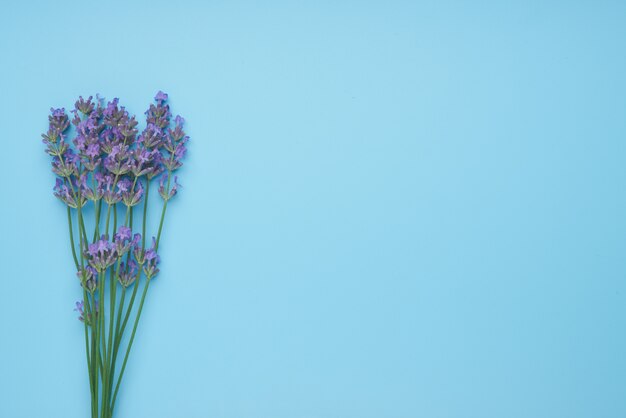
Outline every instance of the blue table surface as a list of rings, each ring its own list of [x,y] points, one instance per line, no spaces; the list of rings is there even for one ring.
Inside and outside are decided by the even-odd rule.
[[[183,188],[168,209],[161,247],[161,272],[151,286],[117,407],[117,417],[306,418],[621,418],[626,416],[626,36],[626,3],[615,1],[426,1],[212,2],[131,2],[10,2],[0,14],[0,127],[2,194],[0,214],[0,418],[80,418],[88,416],[89,402],[82,327],[72,307],[81,296],[70,255],[64,206],[51,195],[54,179],[41,139],[50,106],[71,108],[78,94],[116,97],[139,118],[158,90],[169,93],[173,112],[187,118],[189,155],[178,176]]]

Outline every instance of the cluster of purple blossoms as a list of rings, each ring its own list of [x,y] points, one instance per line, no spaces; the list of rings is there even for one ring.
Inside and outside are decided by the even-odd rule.
[[[52,170],[58,176],[54,189],[54,195],[72,208],[83,207],[87,201],[99,202],[102,198],[109,205],[121,202],[127,206],[137,205],[142,199],[149,181],[160,175],[159,194],[167,201],[177,193],[179,187],[176,176],[171,183],[172,173],[182,166],[189,138],[183,129],[184,119],[180,116],[172,118],[167,94],[159,91],[155,97],[155,101],[146,112],[146,127],[139,133],[135,116],[131,116],[117,98],[104,105],[102,98],[89,96],[86,100],[82,96],[75,102],[71,123],[75,131],[72,148],[67,140],[67,134],[70,127],[70,119],[63,108],[51,109],[48,131],[42,135],[47,153],[52,156]]]
[[[141,234],[137,233],[133,235],[131,229],[121,225],[111,241],[104,235],[98,240],[88,245],[85,256],[89,266],[79,270],[78,274],[88,291],[92,291],[95,287],[97,274],[105,271],[110,267],[120,262],[117,274],[120,283],[126,287],[132,283],[138,270],[137,264],[143,267],[143,272],[149,280],[159,272],[157,266],[160,260],[157,251],[156,240],[153,236],[152,247],[144,250],[141,244]],[[134,260],[129,258],[125,264],[121,259],[132,249]]]
[[[92,294],[96,290],[97,286],[97,281],[98,273],[96,269],[89,265],[81,269],[80,267],[77,272],[77,276],[79,279],[81,284],[85,290]]]
[[[91,317],[92,316],[84,312],[84,301],[77,301],[75,304],[74,312],[78,312],[79,316],[78,318],[81,322],[85,322],[88,326],[92,325]],[[98,302],[96,301],[94,307],[95,305],[95,316],[97,319],[98,315]]]
[[[143,255],[143,271],[146,276],[149,280],[155,276],[159,271],[157,265],[159,264],[160,258],[156,250],[156,246],[155,237],[153,240],[152,247],[146,250]]]
[[[102,235],[100,239],[88,245],[85,255],[90,266],[99,273],[103,272],[113,265],[124,255],[128,252],[134,242],[131,243],[131,229],[125,226],[121,226],[111,242],[106,235]]]
[[[127,263],[123,262],[120,264],[120,268],[118,272],[118,280],[123,287],[126,288],[132,284],[136,280],[138,271],[137,263],[131,258]]]
[[[172,174],[182,166],[189,138],[184,131],[185,120],[180,116],[172,117],[167,94],[159,90],[145,114],[146,122],[145,128],[139,132],[137,119],[116,98],[106,103],[100,96],[79,97],[69,115],[64,108],[52,108],[48,120],[48,129],[42,136],[47,152],[52,158],[52,170],[57,176],[53,190],[55,196],[70,208],[80,210],[90,201],[98,209],[104,204],[114,208],[117,203],[129,209],[141,203],[147,193],[151,181],[158,176],[158,193],[166,203],[177,194],[179,188],[178,177]],[[108,232],[89,242],[83,232],[80,253],[86,265],[77,265],[77,275],[83,288],[90,294],[97,292],[100,274],[111,268],[115,269],[117,279],[123,287],[129,287],[143,273],[149,280],[158,274],[159,257],[155,240],[151,248],[142,248],[140,234],[131,235],[131,229],[126,226],[121,226],[111,241],[108,237]],[[132,256],[124,262],[121,258],[132,249]]]

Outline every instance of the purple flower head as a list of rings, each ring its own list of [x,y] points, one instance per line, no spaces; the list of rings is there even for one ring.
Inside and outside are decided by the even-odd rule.
[[[122,122],[119,126],[119,132],[123,135],[125,143],[131,143],[134,139],[138,132],[136,128],[138,123],[133,115],[131,118],[125,117]]]
[[[153,236],[153,242],[152,247],[145,251],[144,257],[144,261],[143,270],[148,280],[149,280],[158,274],[159,270],[157,267],[160,261],[160,258],[157,253],[156,248],[156,241]]]
[[[84,320],[84,301],[77,301],[75,304],[75,306],[74,311],[79,313],[79,318],[78,318],[82,323]]]
[[[123,195],[123,193],[127,193],[132,186],[132,182],[127,178],[122,178],[124,179],[119,180],[117,184],[118,189]]]
[[[100,154],[100,145],[97,143],[92,143],[87,146],[85,153],[86,156],[93,159],[94,158],[98,157]]]
[[[77,301],[75,305],[74,311],[79,313],[79,318],[78,318],[81,322],[85,322],[87,325],[91,325],[91,320],[90,315],[84,312],[84,301]],[[98,307],[98,303],[96,300],[93,307],[95,311],[95,317],[97,318],[99,310]]]
[[[102,112],[104,125],[106,126],[105,142],[107,142],[107,147],[105,147],[105,152],[110,152],[106,149],[118,143],[128,144],[134,140],[134,136],[138,133],[136,127],[138,123],[135,119],[135,117],[130,117],[124,106],[118,106],[119,101],[116,97],[114,100],[108,103],[106,108]]]
[[[158,259],[158,256],[156,250],[156,238],[152,236],[152,246],[147,250],[146,251],[145,257],[145,261],[149,261],[151,260]]]
[[[100,144],[101,148],[104,153],[111,153],[114,146],[119,145],[121,141],[115,134],[111,129],[107,128],[102,131],[100,138]]]
[[[49,133],[56,133],[57,136],[64,132],[69,126],[69,118],[66,113],[64,108],[60,108],[56,109],[52,108],[50,110],[51,113],[48,119],[49,121]]]
[[[175,119],[175,128],[168,130],[163,144],[163,148],[169,155],[164,156],[163,160],[163,164],[166,169],[171,172],[179,168],[183,165],[182,161],[185,156],[187,149],[185,145],[188,142],[189,138],[185,133],[183,129],[184,119],[178,115]]]
[[[114,237],[114,244],[116,248],[117,254],[120,256],[124,255],[131,247],[132,243],[131,240],[132,232],[130,228],[125,226],[120,226],[117,232]]]
[[[185,146],[183,141],[182,141],[175,144],[175,147],[169,157],[165,157],[163,160],[163,164],[165,168],[169,171],[175,171],[183,165],[182,161],[185,155],[187,150]]]
[[[90,143],[86,148],[85,153],[81,155],[81,161],[86,171],[93,172],[99,167],[101,163],[100,150],[100,145],[97,143]]]
[[[47,146],[45,152],[52,156],[61,156],[68,150],[69,146],[65,140],[65,135],[61,134],[57,136],[49,136],[46,134],[42,134],[42,142]]]
[[[67,149],[63,155],[53,157],[52,162],[52,171],[59,176],[68,178],[78,173],[78,167],[79,157],[74,153],[72,149]]]
[[[141,181],[135,181],[133,182],[128,179],[123,179],[118,182],[118,188],[121,194],[123,203],[129,207],[137,205],[141,200],[143,196],[144,190]]]
[[[96,112],[92,112],[86,119],[80,120],[76,124],[76,136],[73,141],[84,165],[88,171],[94,171],[100,163],[100,155],[102,151],[102,147],[100,141],[101,126]]]
[[[94,96],[89,96],[87,100],[84,100],[82,96],[79,96],[79,98],[75,103],[75,110],[82,113],[82,114],[87,115],[91,114],[94,109],[95,105],[92,101],[93,97]]]
[[[156,95],[154,99],[159,105],[163,104],[164,102],[168,100],[168,95],[165,93],[161,91],[159,91]]]
[[[46,152],[53,156],[59,156],[64,153],[68,146],[63,141],[64,136],[63,134],[69,126],[69,119],[65,112],[64,108],[57,109],[51,108],[50,111],[51,113],[48,118],[49,120],[48,131],[42,135],[42,142],[47,145]],[[57,146],[58,141],[60,140],[62,144]]]
[[[101,180],[103,176],[101,173],[95,173],[94,178],[96,181],[95,187],[92,187],[89,183],[88,177],[87,173],[83,173],[80,178],[80,188],[82,197],[88,200],[96,201],[102,198],[104,191]]]
[[[99,133],[102,128],[100,122],[100,118],[97,112],[93,112],[89,115],[85,119],[79,118],[78,122],[76,126],[78,132],[84,135],[89,135],[93,133]]]
[[[126,288],[130,285],[136,280],[137,276],[138,268],[137,264],[134,260],[130,260],[126,265],[123,261],[120,265],[118,275],[118,279],[121,285]]]
[[[162,129],[168,128],[170,122],[171,114],[169,110],[169,105],[165,104],[165,102],[167,99],[167,94],[160,91],[155,97],[156,105],[152,104],[150,106],[146,113],[147,118],[146,119],[148,124],[152,124]]]
[[[111,174],[104,175],[97,173],[96,178],[98,185],[101,189],[105,203],[112,205],[119,202],[122,197],[121,192],[115,190],[116,188],[114,183],[115,179]]]
[[[183,127],[185,120],[179,115],[177,115],[174,120],[175,124],[175,128],[173,130],[171,129],[168,130],[169,137],[171,138],[173,142],[177,142],[185,138],[185,133],[183,129]]]
[[[119,98],[114,98],[112,101],[108,102],[106,107],[103,111],[103,116],[106,120],[108,122],[107,125],[111,125],[120,118],[120,111],[118,107],[119,102]]]
[[[138,138],[138,141],[146,148],[150,149],[154,148],[158,148],[161,144],[163,140],[163,131],[159,127],[152,123],[148,123],[148,124],[142,133]]]
[[[77,200],[74,194],[67,185],[70,182],[67,180],[63,180],[57,177],[53,192],[54,196],[56,197],[72,208],[78,208]],[[86,201],[80,195],[78,200],[82,207]]]
[[[162,173],[164,169],[163,167],[162,160],[162,155],[161,153],[157,151],[154,156],[154,163],[151,169],[147,174],[146,172],[146,177],[150,180],[154,179],[156,177]]]
[[[97,287],[97,272],[92,266],[88,266],[83,269],[79,269],[77,272],[77,275],[84,289],[91,293],[95,291]]]
[[[142,265],[144,261],[144,252],[142,248],[141,241],[141,234],[137,233],[133,236],[133,239],[131,243],[133,249],[133,253],[136,260],[140,265]]]
[[[104,272],[109,267],[115,263],[120,255],[118,251],[117,243],[113,243],[108,240],[104,234],[100,240],[88,245],[88,248],[85,255],[88,259],[89,264],[99,272]]]
[[[103,198],[106,204],[112,205],[121,201],[121,192],[116,187],[115,180],[113,176],[109,174],[105,175],[99,174],[96,178],[98,185],[102,190]]]
[[[160,170],[161,154],[156,148],[151,150],[144,147],[143,144],[139,144],[137,148],[132,153],[132,157],[130,162],[131,166],[131,171],[135,177],[139,177],[145,175],[149,177]]]
[[[123,175],[129,172],[131,168],[129,146],[124,144],[118,144],[113,146],[108,156],[105,158],[104,163],[105,168],[110,172],[118,176]]]
[[[174,197],[177,193],[179,187],[181,187],[177,180],[177,176],[174,176],[174,184],[170,187],[170,178],[167,173],[164,173],[160,180],[159,185],[159,193],[164,200],[167,201]]]
[[[125,226],[120,226],[117,232],[114,236],[116,240],[130,240],[132,235],[132,231],[129,227]]]

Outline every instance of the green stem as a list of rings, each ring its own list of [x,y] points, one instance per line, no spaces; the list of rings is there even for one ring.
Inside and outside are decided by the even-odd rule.
[[[128,346],[122,365],[113,396],[111,406],[111,411],[113,411],[117,395],[120,385],[125,369],[129,355],[134,339],[136,332],[137,327],[141,314],[147,292],[150,284],[150,280],[146,280],[140,303]]]
[[[101,362],[100,359],[100,317],[102,313],[102,307],[98,303],[94,295],[93,301],[94,305],[93,311],[94,313],[92,320],[93,323],[92,328],[92,348],[94,361],[96,364],[94,367],[95,373],[94,378],[95,382],[96,394],[94,398],[94,408],[97,417],[98,415],[98,402],[99,394],[98,387],[100,384],[100,368],[98,367]],[[98,272],[98,286],[102,281],[102,274]]]
[[[138,286],[140,275],[140,269],[136,276],[134,285],[133,286],[133,290],[125,316],[120,329],[117,348],[121,342],[121,337],[124,332],[130,316],[135,299],[138,292]]]
[[[108,350],[106,344],[106,324],[105,320],[106,316],[106,285],[105,281],[106,277],[106,270],[102,275],[102,279],[99,297],[99,331],[98,344],[101,348],[102,378],[102,388],[101,407],[100,414],[101,418],[104,418],[104,413],[106,406],[106,389],[109,376],[106,363]]]
[[[73,229],[71,215],[71,210],[69,206],[67,206],[67,213],[69,229],[70,243],[71,245],[72,255],[77,269],[79,269],[79,264],[76,252],[74,240]]]
[[[119,344],[120,334],[119,336],[120,325],[121,327],[122,314],[125,304],[126,287],[122,287],[122,294],[118,308],[117,314],[117,318],[115,324],[114,336],[113,343],[113,352],[110,370],[114,377]],[[133,219],[133,206],[127,206],[127,213],[128,225],[132,231]],[[129,250],[127,255],[126,266],[128,266],[130,259],[132,251]],[[111,379],[109,387],[109,391],[113,390],[112,389],[112,383],[113,379]]]
[[[95,348],[95,303],[94,305],[94,309],[91,309],[91,304],[89,301],[89,294],[87,300],[87,307],[88,313],[90,320],[89,328],[91,329],[90,340],[91,359],[90,374],[91,379],[90,384],[92,391],[92,399],[91,403],[92,411],[92,417],[97,418],[97,410],[94,409],[95,405],[95,400],[98,395],[96,383],[97,377],[97,366],[98,364],[96,356]],[[92,300],[93,298],[93,294],[91,294]]]
[[[90,385],[92,400],[92,416],[96,416],[98,411],[93,409],[97,402],[98,393],[97,386],[97,359],[95,355],[94,344],[95,314],[92,314],[92,311],[88,297],[84,298],[84,302],[86,309],[86,318],[90,318],[91,328],[91,356],[88,355],[88,372],[90,380]],[[84,254],[83,250],[85,245],[86,239],[84,224],[82,216],[82,208],[79,203],[77,210],[77,220],[79,232],[80,258],[80,270],[84,271]],[[88,339],[88,331],[85,319],[85,335],[87,341]],[[71,228],[71,216],[67,218],[70,222],[70,230]],[[84,296],[87,294],[84,291]],[[69,206],[68,208],[68,215],[69,213]]]
[[[146,224],[147,216],[148,199],[149,197],[150,184],[150,182],[149,178],[146,182],[145,192],[144,205],[143,215],[142,222],[142,250],[145,250]]]
[[[111,211],[111,206],[113,206],[109,204],[107,210],[106,220],[105,225],[105,233],[108,237],[109,227],[109,223]]]
[[[97,203],[94,199],[95,217],[95,222],[94,231],[93,242],[95,242],[99,237],[99,228],[101,212],[102,200],[98,200]]]
[[[125,368],[132,346],[137,327],[142,311],[145,299],[151,280],[147,278],[133,328],[120,373],[116,385],[111,404],[111,412],[113,410]],[[158,249],[158,245],[160,238],[164,221],[168,200],[166,199],[163,206],[158,231],[158,233],[155,245],[155,250]],[[147,201],[149,181],[146,188],[146,201],[144,207],[144,215],[143,219],[144,229],[145,231],[146,213]],[[169,190],[171,175],[169,171],[168,176],[167,190]],[[136,281],[134,293],[136,291],[140,273],[139,273]],[[145,249],[145,239],[143,248]],[[145,233],[144,231],[143,237],[145,237]],[[130,313],[130,306],[128,313]]]
[[[167,207],[168,200],[165,200],[162,211],[159,227],[155,245],[155,251],[156,249],[157,251],[160,240],[162,229],[164,219]]]
[[[155,246],[155,250],[157,250],[159,244],[166,211],[169,199],[164,199],[164,202],[161,215]],[[168,178],[166,188],[166,193],[169,193],[170,184],[172,172],[168,170]]]

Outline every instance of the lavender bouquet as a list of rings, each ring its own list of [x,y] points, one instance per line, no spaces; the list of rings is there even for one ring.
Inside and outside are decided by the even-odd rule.
[[[71,251],[82,293],[82,300],[76,303],[76,310],[84,327],[85,345],[91,400],[91,417],[112,418],[116,401],[150,283],[160,271],[158,249],[168,202],[177,194],[179,186],[173,173],[181,167],[188,138],[183,129],[184,119],[177,115],[172,122],[167,94],[159,91],[146,113],[146,128],[139,134],[137,127],[138,123],[119,102],[117,98],[105,105],[98,96],[76,101],[71,120],[63,108],[51,109],[48,131],[42,135],[47,152],[52,158],[52,170],[57,176],[53,194],[66,206]],[[150,187],[157,181],[162,204],[158,229],[150,242],[146,242],[146,225]],[[143,206],[141,217],[133,211],[136,205]],[[142,288],[138,306],[133,309],[140,288]],[[124,338],[126,331],[132,326],[130,337]],[[133,228],[142,231],[133,234]],[[70,129],[73,137],[70,144]]]

